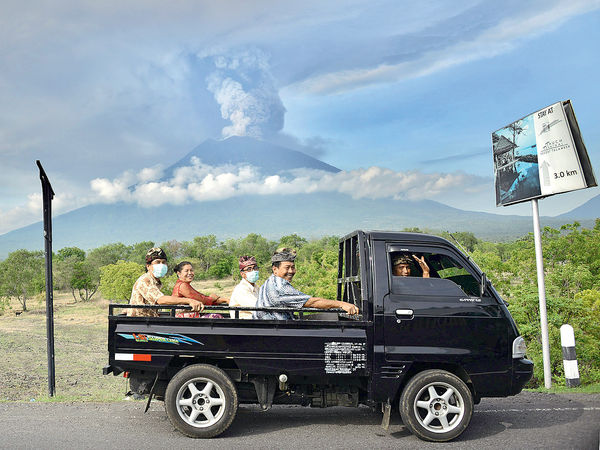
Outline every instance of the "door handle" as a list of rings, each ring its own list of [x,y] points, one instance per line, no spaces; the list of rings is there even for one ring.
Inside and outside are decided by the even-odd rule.
[[[406,319],[412,319],[414,316],[414,311],[411,309],[398,309],[395,311],[396,317]]]

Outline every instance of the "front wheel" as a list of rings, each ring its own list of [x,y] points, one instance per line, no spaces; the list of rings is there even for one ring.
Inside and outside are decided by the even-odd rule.
[[[224,371],[214,366],[202,364],[196,364],[185,368],[180,371],[172,378],[167,387],[165,395],[165,406],[166,412],[173,426],[185,435],[195,438],[211,438],[224,432],[231,424],[237,412],[238,404],[237,392],[233,383]]]
[[[473,408],[473,400],[471,392],[464,382],[452,373],[442,370],[427,370],[416,375],[408,383],[401,395],[399,405],[401,415],[403,422],[418,438],[429,441],[442,442],[451,440],[459,436],[467,427],[471,419]]]

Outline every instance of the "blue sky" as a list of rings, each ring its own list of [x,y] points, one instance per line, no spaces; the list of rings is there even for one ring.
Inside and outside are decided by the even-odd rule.
[[[54,205],[56,214],[91,203],[124,200],[122,187],[133,181],[153,184],[161,169],[173,163],[205,139],[247,135],[288,145],[342,169],[346,192],[382,174],[396,186],[386,195],[385,183],[370,184],[366,190],[371,196],[438,200],[459,208],[507,214],[530,214],[529,204],[495,208],[490,133],[529,113],[560,100],[571,99],[597,176],[600,165],[599,86],[600,1],[355,1],[181,1],[174,4],[141,0],[124,2],[33,2],[3,1],[0,7],[0,158],[4,172],[0,184],[0,234],[41,219],[39,180],[34,160],[41,159],[57,193]],[[599,193],[597,188],[545,198],[539,205],[542,215],[562,214]],[[167,186],[150,184],[152,196],[169,193],[162,202],[176,197],[181,186],[174,182]],[[223,168],[213,168],[224,182],[204,185],[243,195],[243,190],[230,190]],[[312,173],[310,180],[315,189],[334,183]],[[249,181],[266,184],[269,173]],[[185,201],[203,201],[197,191]],[[232,179],[247,182],[238,170]]]

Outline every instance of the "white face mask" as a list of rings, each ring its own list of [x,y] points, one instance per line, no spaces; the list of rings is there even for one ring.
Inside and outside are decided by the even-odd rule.
[[[158,278],[164,277],[166,274],[168,269],[167,265],[163,264],[154,264],[156,265],[152,265],[153,275]]]
[[[253,271],[249,272],[246,272],[246,277],[247,281],[251,283],[255,283],[259,278],[259,271]]]

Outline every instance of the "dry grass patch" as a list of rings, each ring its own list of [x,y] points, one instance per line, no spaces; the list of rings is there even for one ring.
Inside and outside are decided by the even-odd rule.
[[[107,337],[107,318],[109,301],[96,294],[90,302],[74,302],[72,294],[56,292],[54,296],[56,395],[52,400],[65,401],[113,401],[123,399],[126,388],[126,379],[119,377],[102,375],[102,367],[108,364]],[[45,297],[41,296],[28,302],[29,310],[16,315],[20,305],[17,301],[11,301],[10,308],[0,318],[0,401],[48,401],[48,375]],[[229,279],[193,282],[194,287],[201,292],[229,297],[238,281]]]
[[[236,279],[226,278],[228,279],[216,280],[212,280],[196,281],[192,282],[192,286],[198,291],[206,295],[215,294],[225,297],[229,298],[232,294],[233,290],[240,280]]]
[[[87,303],[74,303],[70,294],[59,294],[54,297],[55,362],[56,393],[62,399],[72,401],[92,400],[96,401],[115,400],[123,398],[125,384],[122,378],[102,375],[102,367],[108,363],[107,342],[107,301],[99,297]],[[10,311],[0,317],[0,341],[2,349],[2,358],[0,362],[0,401],[20,401],[43,400],[48,398],[48,368],[45,305],[37,305],[34,310],[32,302],[32,310],[16,315]]]

